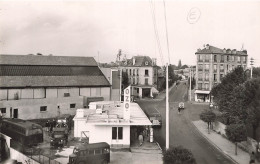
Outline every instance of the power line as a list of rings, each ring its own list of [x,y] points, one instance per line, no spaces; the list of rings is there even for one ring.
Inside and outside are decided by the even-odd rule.
[[[165,22],[166,36],[167,43],[168,55],[168,60],[170,64],[170,55],[169,44],[168,33],[167,24],[166,11],[165,0],[163,0],[164,6],[164,10]]]
[[[151,11],[152,15],[153,22],[155,35],[155,38],[157,42],[159,52],[161,60],[162,65],[164,65],[164,62],[162,52],[160,41],[158,33],[157,25],[155,15],[155,10],[154,5],[152,1],[153,0],[150,0]]]

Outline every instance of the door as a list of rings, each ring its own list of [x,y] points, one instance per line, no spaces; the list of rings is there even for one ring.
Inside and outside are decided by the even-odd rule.
[[[18,109],[14,109],[13,119],[14,118],[18,118]]]

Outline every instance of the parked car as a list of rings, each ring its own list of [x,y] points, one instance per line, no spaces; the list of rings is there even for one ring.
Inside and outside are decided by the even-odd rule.
[[[185,107],[184,108],[184,104],[185,103],[181,102],[179,104],[179,109],[184,109]]]

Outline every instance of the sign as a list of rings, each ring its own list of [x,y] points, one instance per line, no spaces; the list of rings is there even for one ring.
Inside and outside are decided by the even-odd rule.
[[[130,89],[131,91],[130,86],[129,86],[125,89],[124,90],[124,119],[129,120],[130,120],[130,104],[131,98]]]

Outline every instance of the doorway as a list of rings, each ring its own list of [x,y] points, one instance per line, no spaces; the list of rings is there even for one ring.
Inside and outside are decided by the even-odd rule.
[[[18,109],[14,109],[13,118],[18,118]]]

